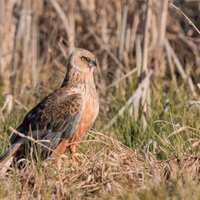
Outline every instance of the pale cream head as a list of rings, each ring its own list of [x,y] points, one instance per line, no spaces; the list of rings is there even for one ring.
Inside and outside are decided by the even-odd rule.
[[[69,61],[73,68],[75,68],[79,70],[79,71],[86,72],[92,72],[94,71],[94,67],[97,67],[98,63],[94,55],[89,51],[84,49],[78,48],[76,48],[71,54],[69,58]]]

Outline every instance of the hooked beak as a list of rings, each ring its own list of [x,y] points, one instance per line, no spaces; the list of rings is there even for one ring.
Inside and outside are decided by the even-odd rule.
[[[92,60],[88,62],[89,67],[97,67],[97,62],[93,60]]]

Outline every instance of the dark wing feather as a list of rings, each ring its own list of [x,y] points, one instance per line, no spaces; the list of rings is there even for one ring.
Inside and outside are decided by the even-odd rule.
[[[31,136],[35,139],[39,141],[51,149],[55,149],[62,140],[63,139],[67,139],[71,137],[75,130],[77,126],[81,116],[83,109],[84,104],[83,103],[83,99],[81,95],[72,91],[66,90],[65,88],[61,88],[56,91],[52,93],[44,99],[27,114],[24,119],[22,124],[15,129],[26,136]],[[12,133],[10,140],[11,145],[19,142],[17,141],[21,141],[21,137],[15,133]],[[46,148],[40,146],[40,152],[42,159],[45,159],[51,152]],[[25,143],[30,144],[26,138]],[[35,144],[38,148],[39,145]]]
[[[36,118],[40,118],[41,113],[38,111],[43,110],[43,109],[45,105],[46,100],[47,102],[48,97],[49,97],[53,94],[51,94],[47,97],[45,98],[31,110],[27,113],[23,120],[22,124],[21,124],[15,129],[19,132],[25,134],[23,135],[28,135],[28,134],[30,127],[31,124],[32,130],[34,129],[33,124],[37,124],[34,122],[36,122]],[[10,144],[14,144],[15,143],[19,140],[21,139],[21,137],[15,133],[13,132],[10,137],[9,140]]]

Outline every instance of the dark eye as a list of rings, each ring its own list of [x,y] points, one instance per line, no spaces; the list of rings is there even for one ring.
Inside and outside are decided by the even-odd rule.
[[[86,57],[82,56],[81,59],[82,61],[86,62],[90,62],[90,59]]]
[[[83,56],[81,58],[82,61],[86,62],[87,60],[87,58]]]

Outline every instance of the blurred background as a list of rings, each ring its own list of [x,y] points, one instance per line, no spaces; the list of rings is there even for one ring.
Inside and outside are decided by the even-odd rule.
[[[189,0],[176,0],[172,1],[164,0],[104,0],[100,1],[95,0],[0,0],[0,83],[1,121],[5,122],[6,117],[9,113],[18,114],[20,109],[24,114],[49,93],[60,86],[66,72],[66,61],[70,52],[76,47],[88,49],[97,56],[100,66],[95,73],[95,80],[100,96],[100,114],[95,126],[99,130],[105,132],[109,130],[115,135],[118,129],[121,138],[121,133],[130,133],[131,137],[137,132],[145,132],[153,120],[160,119],[169,111],[180,114],[179,118],[183,117],[180,108],[197,102],[199,98],[199,90],[196,84],[200,82],[200,36],[195,27],[200,30],[200,2]],[[118,127],[113,127],[117,124],[123,124]],[[199,115],[198,110],[195,116]]]
[[[56,172],[52,161],[46,165],[31,165],[18,172],[13,169],[1,180],[0,189],[0,198],[5,199],[60,199],[99,199],[199,199],[199,193],[200,167],[199,163],[200,147],[200,112],[199,103],[200,95],[198,84],[200,80],[200,0],[47,0],[0,0],[0,153],[5,152],[9,145],[10,127],[17,127],[22,121],[25,114],[47,95],[60,86],[66,73],[66,63],[68,56],[75,46],[87,49],[96,55],[100,66],[95,72],[95,80],[100,99],[100,110],[99,115],[93,127],[98,131],[91,130],[84,139],[79,150],[80,166],[74,170],[66,153],[63,162],[63,171]]]

